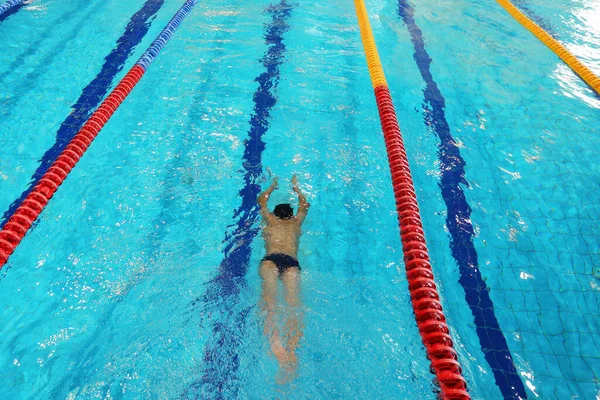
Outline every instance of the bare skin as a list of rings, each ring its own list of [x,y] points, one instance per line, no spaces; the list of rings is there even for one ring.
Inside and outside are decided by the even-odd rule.
[[[262,261],[260,267],[260,275],[262,279],[262,295],[263,307],[267,313],[265,327],[265,334],[269,339],[272,351],[279,363],[291,373],[295,371],[297,364],[296,350],[302,337],[302,321],[300,295],[300,270],[296,267],[287,268],[280,276],[276,263],[270,261]],[[268,208],[267,203],[271,193],[279,188],[276,177],[269,188],[259,195],[258,202],[261,208],[261,214],[265,225],[263,232],[267,254],[275,254],[280,253],[288,255],[297,259],[297,255],[302,224],[306,217],[310,205],[299,188],[296,176],[294,176],[291,181],[293,188],[299,199],[298,213],[290,219],[279,219]],[[285,326],[284,338],[285,346],[276,325],[277,292],[279,277],[282,280],[285,300],[290,309]]]

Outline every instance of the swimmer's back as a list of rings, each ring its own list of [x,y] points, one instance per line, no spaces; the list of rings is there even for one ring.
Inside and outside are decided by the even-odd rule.
[[[274,217],[268,219],[266,225],[263,229],[263,238],[264,236],[267,254],[281,253],[289,255],[296,258],[301,234],[301,224],[295,217],[288,220],[282,220]]]

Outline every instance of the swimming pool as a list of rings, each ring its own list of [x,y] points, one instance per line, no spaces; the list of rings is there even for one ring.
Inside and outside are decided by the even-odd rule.
[[[67,179],[1,273],[0,360],[5,378],[1,398],[274,398],[435,398],[435,388],[410,305],[398,235],[395,206],[377,111],[351,2],[208,1],[199,3]],[[493,1],[367,1],[374,31],[406,143],[439,289],[472,398],[596,398],[599,390],[600,351],[595,340],[599,332],[598,223],[597,156],[600,99],[551,53]],[[47,164],[139,57],[177,11],[184,1],[74,1],[67,2],[33,1],[0,22],[3,50],[0,56],[0,139],[2,144],[0,208],[3,212],[29,188],[37,170]],[[284,180],[297,172],[312,204],[300,250],[306,323],[298,377],[289,385],[277,385],[277,367],[262,333],[257,266],[264,253],[258,216],[249,201],[270,176],[267,168]],[[548,3],[522,0],[515,3],[595,70],[600,73],[599,8],[592,0]],[[279,190],[273,202],[292,199],[291,191]]]

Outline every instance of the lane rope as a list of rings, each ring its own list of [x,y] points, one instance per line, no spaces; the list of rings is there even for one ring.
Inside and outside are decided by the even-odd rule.
[[[171,38],[175,31],[196,4],[198,0],[187,0],[142,56],[96,110],[73,138],[33,189],[9,219],[0,232],[0,270],[3,267],[54,194],[89,147],[100,131],[137,84],[153,61]]]
[[[115,45],[106,56],[98,73],[82,90],[77,100],[71,106],[72,112],[63,120],[58,129],[53,144],[39,157],[39,165],[33,173],[24,191],[12,202],[8,208],[0,217],[0,230],[31,191],[74,136],[78,133],[82,126],[102,102],[112,89],[115,78],[126,65],[133,51],[146,36],[157,14],[162,8],[165,0],[145,0],[144,4],[132,15],[119,38],[115,40]],[[35,69],[26,75],[24,80],[29,84],[20,86],[26,92],[35,88],[35,78],[39,72]],[[97,9],[95,7],[84,15],[82,19],[71,33],[77,34],[82,26]],[[44,57],[43,64],[49,67],[58,53]],[[67,37],[63,37],[57,47],[61,47],[75,36],[70,35]],[[22,64],[23,58],[14,60],[15,68]],[[30,48],[37,48],[41,41],[36,41]],[[15,106],[3,115],[9,115],[12,110],[19,111]],[[64,17],[57,21],[59,25]],[[50,32],[48,30],[42,37]]]
[[[377,104],[386,146],[391,173],[400,227],[406,273],[417,325],[442,394],[445,399],[460,400],[471,399],[463,376],[457,353],[454,349],[432,270],[408,159],[389,89],[385,77],[370,24],[367,11],[363,0],[354,0],[361,36]]]
[[[9,11],[15,7],[23,4],[25,0],[10,0],[0,5],[0,20],[4,14],[9,12]]]
[[[515,18],[520,23],[537,37],[558,56],[595,91],[600,95],[600,78],[585,65],[565,47],[542,28],[524,14],[512,3],[508,0],[496,0],[500,5],[507,10],[509,14]]]

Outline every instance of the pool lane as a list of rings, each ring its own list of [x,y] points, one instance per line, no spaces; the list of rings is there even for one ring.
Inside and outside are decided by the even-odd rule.
[[[433,77],[430,67],[433,60],[427,51],[421,29],[416,23],[414,16],[414,7],[406,0],[398,0],[398,13],[409,31],[414,49],[414,57],[421,75],[425,83],[423,112],[426,125],[439,137],[439,150],[437,154],[440,162],[441,179],[440,184],[443,199],[448,211],[446,223],[452,239],[450,245],[452,255],[459,267],[459,282],[465,291],[465,297],[473,315],[481,348],[492,371],[497,385],[505,399],[527,398],[527,393],[514,365],[513,358],[504,335],[499,325],[489,293],[489,289],[482,276],[479,266],[477,251],[474,245],[474,228],[471,221],[471,208],[468,203],[461,185],[468,185],[465,176],[465,162],[460,153],[460,149],[452,135],[445,114],[445,99]]]
[[[56,140],[52,147],[45,152],[40,161],[40,165],[34,173],[27,188],[10,206],[0,221],[0,227],[2,227],[30,193],[44,174],[81,128],[103,99],[112,85],[115,77],[123,68],[129,57],[148,32],[153,19],[164,4],[164,0],[147,0],[141,8],[131,18],[122,35],[117,41],[116,47],[106,56],[105,61],[98,75],[84,88],[80,97],[72,107],[73,111],[63,122],[56,134]]]
[[[255,80],[259,85],[253,96],[254,109],[252,114],[242,162],[244,174],[244,185],[239,192],[242,202],[234,213],[235,222],[233,232],[226,234],[224,256],[216,276],[208,285],[206,292],[197,300],[214,308],[220,315],[219,321],[215,322],[212,331],[212,336],[204,350],[204,366],[201,377],[192,384],[186,395],[194,393],[212,393],[218,396],[226,395],[236,397],[238,381],[236,377],[240,364],[238,346],[244,342],[244,335],[240,336],[252,307],[238,311],[234,308],[239,302],[240,293],[246,286],[245,277],[250,265],[251,245],[259,230],[258,224],[259,209],[256,200],[261,190],[260,181],[263,174],[262,156],[265,148],[263,137],[269,129],[271,111],[277,102],[275,94],[280,77],[280,67],[283,63],[286,47],[283,41],[283,36],[289,29],[288,21],[295,5],[283,0],[279,3],[270,5],[265,11],[272,19],[266,24],[264,34],[265,42],[269,47],[259,62],[266,68]]]

